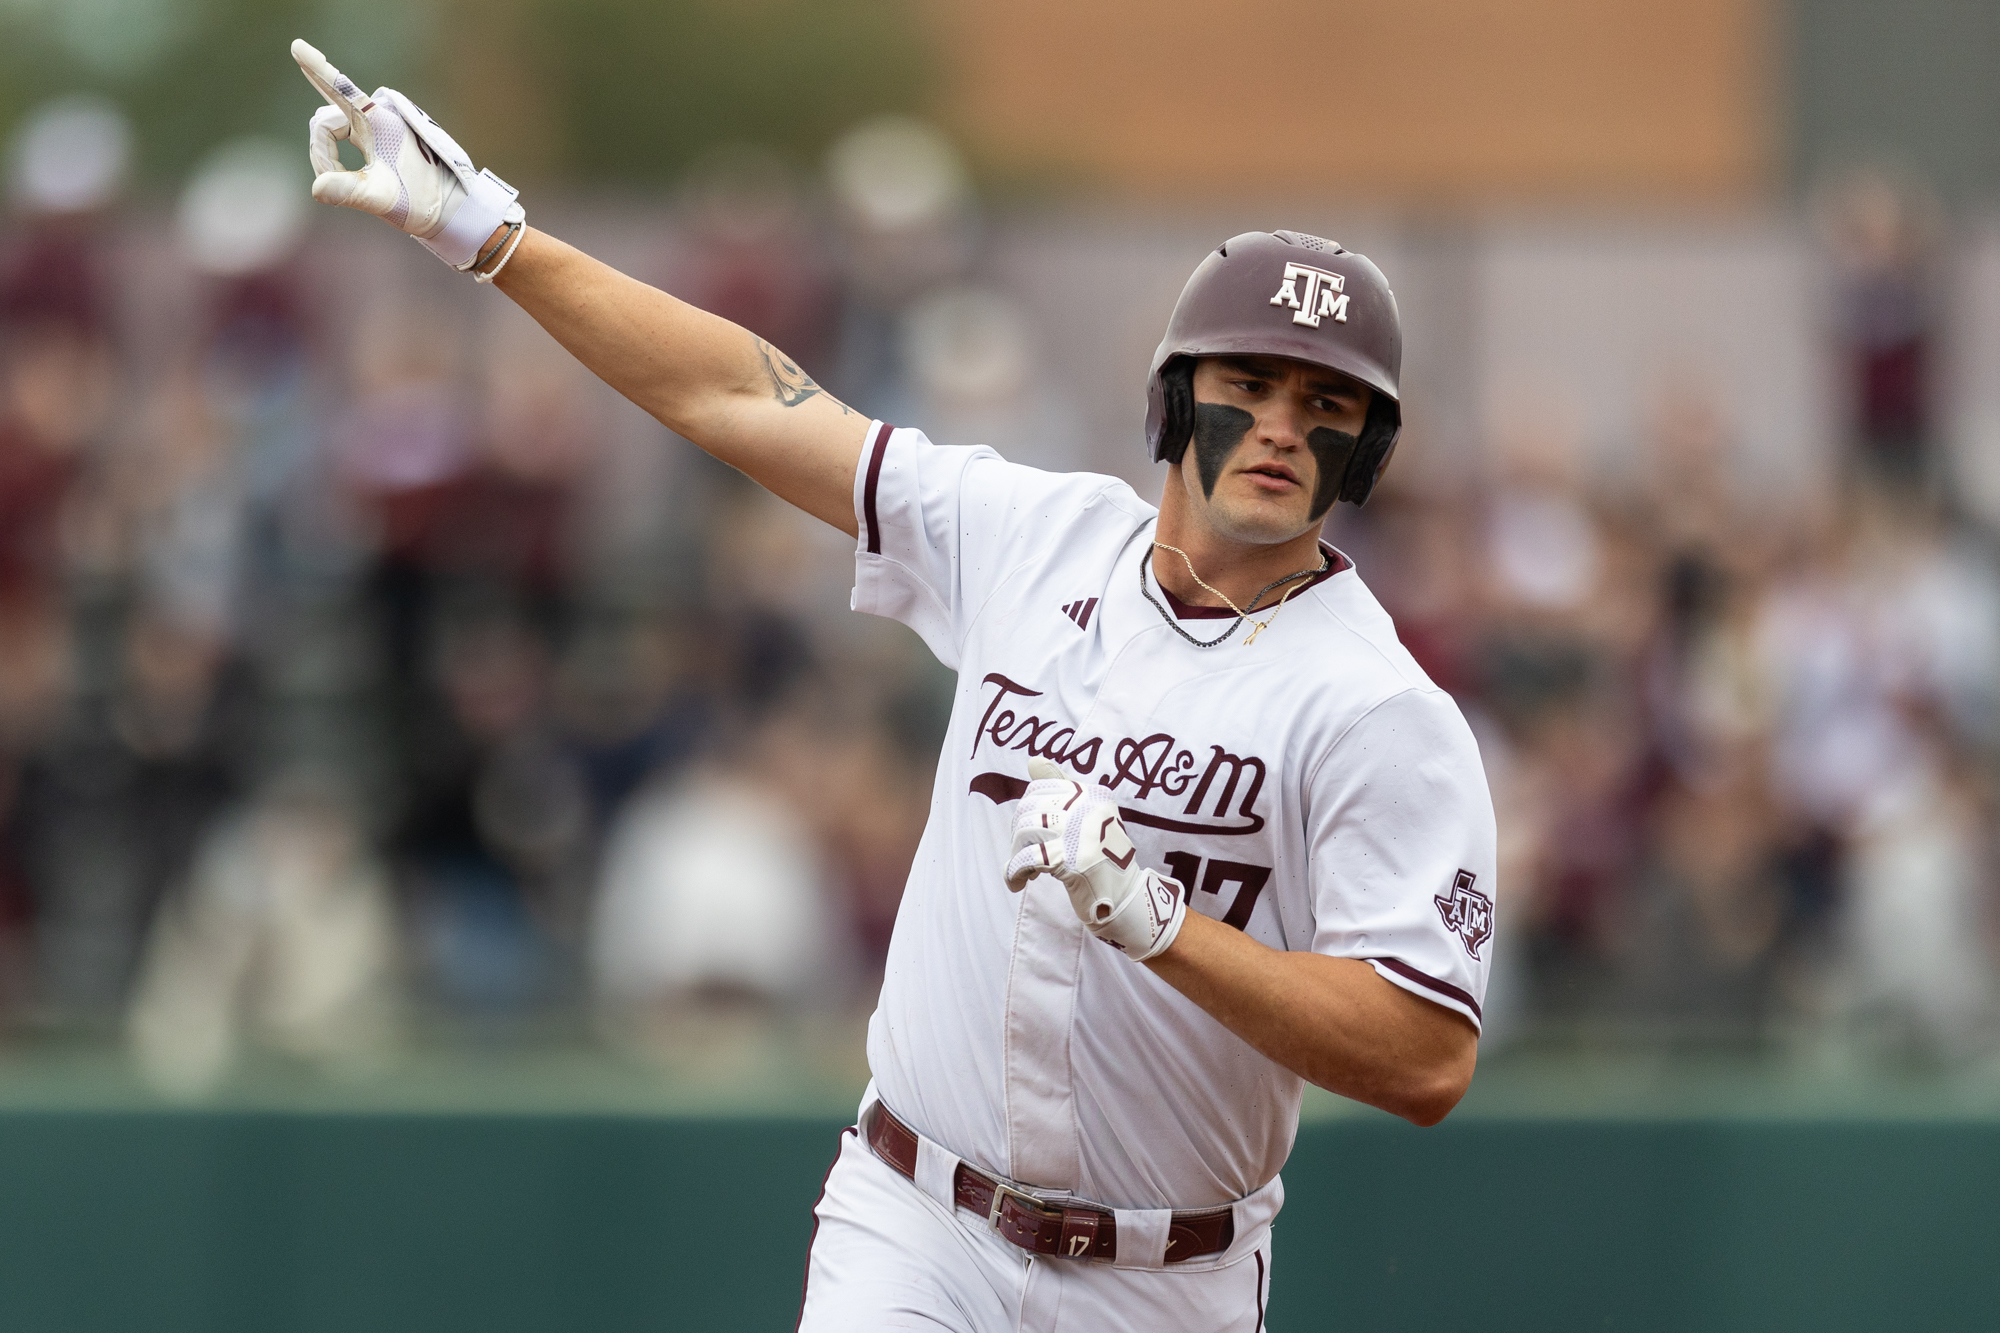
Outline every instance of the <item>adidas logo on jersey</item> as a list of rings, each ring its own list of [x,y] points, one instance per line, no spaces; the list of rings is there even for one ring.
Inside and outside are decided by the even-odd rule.
[[[1061,607],[1062,612],[1081,628],[1087,629],[1090,619],[1099,599],[1094,597],[1087,599],[1081,599]]]

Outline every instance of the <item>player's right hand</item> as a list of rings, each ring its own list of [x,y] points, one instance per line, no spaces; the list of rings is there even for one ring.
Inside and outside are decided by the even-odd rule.
[[[469,268],[498,226],[522,218],[514,189],[490,171],[477,171],[465,151],[408,98],[386,86],[367,96],[310,44],[296,39],[290,48],[303,73],[329,104],[316,111],[309,124],[309,157],[316,173],[311,193],[321,203],[350,207],[379,216],[413,237],[456,269]],[[340,161],[337,144],[345,139],[362,154],[363,167],[349,171]]]
[[[1101,787],[1091,787],[1064,777],[1055,763],[1039,757],[1028,760],[1031,780],[1017,807],[1012,850],[1005,871],[1008,888],[1019,893],[1036,874],[1051,874],[1063,883],[1077,916],[1092,934],[1142,962],[1172,945],[1186,916],[1185,894],[1178,882],[1139,863],[1137,851],[1127,835],[1116,798]]]

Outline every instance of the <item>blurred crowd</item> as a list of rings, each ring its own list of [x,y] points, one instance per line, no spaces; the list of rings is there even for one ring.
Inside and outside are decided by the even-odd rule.
[[[1938,217],[1919,187],[1872,171],[1834,184],[1815,205],[1829,280],[1831,358],[1845,431],[1821,485],[1753,498],[1734,463],[1743,445],[1698,383],[1667,388],[1606,476],[1552,402],[1495,432],[1486,466],[1471,477],[1404,467],[1344,532],[1411,651],[1466,708],[1480,738],[1499,813],[1501,896],[1489,1037],[1557,1034],[1714,1045],[1820,1041],[1898,1061],[1959,1061],[1991,1050],[1996,1022],[1996,761],[2000,761],[2000,554],[1991,531],[1956,504],[1932,404],[1939,354]]]
[[[130,134],[110,105],[76,98],[41,109],[15,135],[0,252],[0,1022],[8,1033],[123,1040],[159,1087],[199,1092],[250,1048],[322,1064],[365,1064],[410,1043],[553,1031],[647,1052],[670,1046],[690,1015],[858,1012],[869,1006],[927,799],[951,683],[911,635],[846,613],[848,545],[622,409],[539,334],[391,234],[345,229],[332,262],[293,148],[247,140],[219,148],[186,185],[170,218],[122,203]],[[1493,438],[1484,470],[1425,468],[1412,448],[1368,508],[1335,524],[1416,656],[1474,718],[1499,804],[1503,885],[1491,1032],[1749,1043],[1825,1032],[1950,1060],[1986,1049],[1994,1016],[1994,773],[2000,749],[2000,569],[1987,531],[1955,510],[1927,417],[1936,223],[1914,192],[1870,177],[1825,207],[1852,421],[1837,485],[1778,504],[1746,500],[1732,474],[1730,427],[1694,387],[1665,399],[1617,478],[1598,475],[1556,411]],[[1077,466],[1078,415],[1036,385],[1021,311],[978,281],[981,230],[967,173],[946,139],[917,121],[877,120],[837,141],[817,188],[748,149],[704,162],[668,207],[672,245],[633,256],[639,274],[759,332],[865,411],[1042,466]]]
[[[847,543],[646,422],[637,426],[551,342],[395,235],[312,216],[300,153],[256,140],[224,146],[195,173],[170,220],[120,211],[128,129],[112,107],[81,98],[47,107],[20,131],[10,163],[13,210],[0,244],[0,1019],[12,1033],[125,1040],[160,1087],[198,1092],[250,1049],[336,1065],[370,1062],[411,1042],[586,1032],[643,1051],[669,1042],[686,1014],[850,1012],[868,1002],[924,814],[951,683],[909,635],[854,626],[845,609]],[[853,383],[856,398],[893,396],[904,374],[893,313],[927,276],[884,255],[930,247],[933,280],[962,268],[966,179],[934,130],[892,120],[844,141],[844,262],[777,165],[749,152],[722,155],[691,181],[648,274]],[[355,242],[315,268],[304,243],[342,223]]]

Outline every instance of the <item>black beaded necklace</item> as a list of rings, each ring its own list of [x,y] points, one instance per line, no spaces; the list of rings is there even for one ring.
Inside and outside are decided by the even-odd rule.
[[[1302,570],[1273,581],[1260,590],[1246,608],[1239,608],[1224,594],[1207,584],[1193,569],[1191,561],[1180,549],[1153,542],[1143,551],[1138,573],[1142,595],[1155,607],[1170,628],[1195,647],[1204,649],[1218,646],[1234,635],[1262,599],[1275,588],[1300,579],[1325,573],[1330,566],[1330,558],[1322,551],[1320,565],[1315,569]],[[1181,555],[1195,581],[1213,595],[1220,597],[1237,611],[1237,618],[1225,632],[1211,640],[1200,640],[1186,630],[1168,608],[1154,597],[1148,585],[1147,568],[1154,549],[1166,549]],[[1271,621],[1296,589],[1288,591],[1264,622],[1254,622],[1256,627],[1244,641],[1244,646],[1250,646]]]

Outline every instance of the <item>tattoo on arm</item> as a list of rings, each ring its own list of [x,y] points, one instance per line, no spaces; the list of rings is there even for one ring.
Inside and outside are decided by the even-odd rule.
[[[823,390],[806,372],[782,352],[763,339],[752,336],[762,358],[777,401],[784,407],[795,407],[817,395],[823,395],[846,415],[851,414],[851,410]]]

